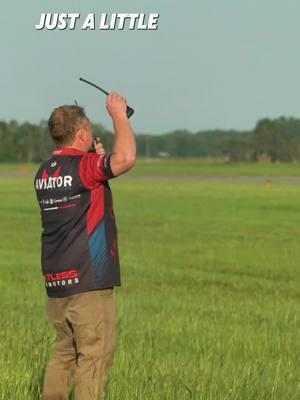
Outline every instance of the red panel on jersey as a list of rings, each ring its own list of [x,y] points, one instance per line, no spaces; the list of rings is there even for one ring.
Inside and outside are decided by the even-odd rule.
[[[49,177],[47,172],[46,169],[44,169],[42,175],[42,179],[46,179],[47,181],[48,177]]]
[[[59,166],[57,170],[54,172],[53,177],[57,177],[61,176],[61,166]]]
[[[102,185],[97,188],[91,191],[91,195],[90,206],[87,217],[87,227],[88,235],[90,236],[103,218],[104,216],[104,189],[103,185]]]
[[[100,155],[90,153],[86,153],[82,158],[80,164],[80,177],[85,187],[89,189],[93,189],[99,186],[99,183],[102,183],[110,178],[105,174],[103,165],[106,155],[98,156]]]

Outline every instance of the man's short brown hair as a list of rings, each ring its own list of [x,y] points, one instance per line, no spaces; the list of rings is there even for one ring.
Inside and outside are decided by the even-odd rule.
[[[63,147],[72,144],[75,139],[75,135],[79,128],[87,128],[90,122],[85,113],[84,108],[76,105],[63,105],[53,110],[50,117],[48,121],[48,126],[50,134],[52,138],[58,147]]]

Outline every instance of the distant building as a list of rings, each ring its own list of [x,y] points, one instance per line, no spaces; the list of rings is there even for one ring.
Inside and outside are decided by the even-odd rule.
[[[157,155],[159,158],[167,158],[171,155],[167,152],[158,152]]]

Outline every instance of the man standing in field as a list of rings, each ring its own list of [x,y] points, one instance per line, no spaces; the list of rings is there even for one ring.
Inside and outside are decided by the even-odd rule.
[[[126,114],[126,100],[114,92],[107,97],[107,109],[113,120],[115,139],[112,154],[105,154],[101,144],[96,146],[96,153],[89,153],[93,140],[91,124],[80,106],[62,106],[53,111],[48,122],[50,134],[57,146],[52,157],[41,165],[35,177],[35,189],[41,212],[43,231],[41,239],[42,249],[41,263],[48,297],[47,308],[47,316],[57,331],[58,339],[55,350],[46,370],[43,395],[45,400],[67,400],[71,389],[74,384],[76,400],[97,400],[105,391],[109,371],[112,365],[116,346],[116,326],[117,320],[115,298],[113,287],[121,285],[116,226],[111,193],[108,180],[128,171],[134,166],[136,154],[136,142]]]

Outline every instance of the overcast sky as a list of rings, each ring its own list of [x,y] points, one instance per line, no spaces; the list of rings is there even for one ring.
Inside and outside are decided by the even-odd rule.
[[[258,119],[266,116],[277,117],[282,115],[300,117],[300,92],[299,87],[300,65],[300,2],[296,0],[193,0],[178,2],[169,0],[67,1],[21,1],[12,0],[1,3],[0,27],[1,47],[1,90],[0,119],[36,122],[47,119],[53,108],[62,104],[72,104],[75,99],[84,106],[93,122],[102,122],[107,128],[111,128],[111,122],[105,111],[105,98],[102,94],[78,81],[79,75],[91,80],[110,91],[114,90],[125,96],[128,102],[137,111],[132,118],[132,124],[136,132],[160,133],[182,128],[193,131],[217,128],[252,129]],[[92,12],[99,16],[103,13],[160,13],[158,31],[80,31],[40,31],[34,30],[42,12],[80,12],[82,17]]]

